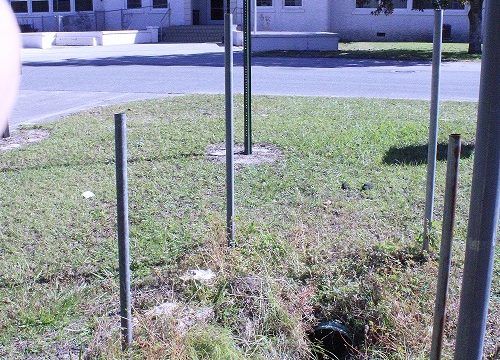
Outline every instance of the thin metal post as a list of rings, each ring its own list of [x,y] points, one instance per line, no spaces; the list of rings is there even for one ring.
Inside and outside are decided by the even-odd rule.
[[[441,247],[440,246],[439,268],[437,285],[433,327],[431,351],[430,360],[441,360],[442,340],[444,331],[446,308],[446,303],[451,263],[451,255],[454,230],[458,183],[459,163],[461,148],[461,144],[460,135],[456,134],[449,135],[447,159],[447,166],[443,221]]]
[[[225,33],[224,37],[225,41],[225,110],[226,132],[226,201],[227,205],[226,210],[226,233],[228,246],[234,246],[234,239],[235,235],[234,224],[234,152],[234,135],[233,120],[234,116],[233,85],[233,45],[232,22],[232,13],[225,13]]]
[[[485,36],[484,36],[477,124],[474,163],[467,239],[466,244],[465,261],[462,285],[456,341],[455,360],[480,360],[482,356],[491,287],[496,240],[500,210],[500,68],[500,1],[485,1]]]
[[[10,129],[9,124],[7,121],[6,126],[2,134],[2,138],[9,138],[10,136]]]
[[[430,232],[432,224],[433,218],[435,179],[437,156],[438,128],[440,88],[440,76],[441,60],[442,38],[443,10],[434,10],[434,25],[433,46],[432,69],[431,101],[428,149],[427,179],[426,190],[426,197],[424,223],[424,227],[423,250],[429,250]]]
[[[122,349],[126,350],[132,345],[132,326],[131,303],[130,280],[129,232],[128,209],[128,191],[127,168],[127,148],[126,117],[124,113],[115,114],[115,140],[116,162],[117,213],[118,242],[119,256],[120,299],[120,309],[122,340]]]
[[[250,0],[248,1],[252,1],[253,9],[253,32],[256,33],[257,31],[258,22],[257,24],[258,18],[258,13],[257,0]]]
[[[244,0],[243,21],[243,33],[244,39],[243,43],[244,61],[244,154],[248,155],[252,154],[252,112],[251,105],[252,101],[251,86],[251,59],[252,55],[251,40],[251,2],[254,0]]]

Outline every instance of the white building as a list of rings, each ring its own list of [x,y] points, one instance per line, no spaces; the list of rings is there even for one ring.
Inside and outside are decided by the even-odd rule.
[[[164,28],[175,26],[222,25],[225,0],[9,0],[23,31],[97,30],[143,29],[147,26],[158,26]],[[275,31],[327,31],[339,33],[342,40],[351,41],[374,41],[379,40],[394,41],[403,40],[432,41],[433,13],[431,7],[432,0],[427,0],[427,9],[423,11],[413,10],[413,0],[394,0],[396,8],[393,15],[371,15],[377,0],[256,0],[258,11],[258,30]],[[466,41],[468,36],[468,26],[467,9],[460,6],[458,1],[454,1],[450,9],[446,9],[444,22],[451,31],[450,37],[454,41]],[[242,0],[230,0],[236,24],[242,24]]]

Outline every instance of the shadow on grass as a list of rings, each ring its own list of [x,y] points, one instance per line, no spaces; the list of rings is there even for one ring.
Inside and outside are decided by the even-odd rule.
[[[278,51],[256,52],[255,57],[269,57],[324,58],[364,59],[382,60],[391,61],[422,61],[427,62],[432,60],[432,49],[378,49],[374,50],[349,50],[327,51]],[[443,51],[442,56],[442,61],[460,61],[481,60],[480,55],[472,55],[467,53],[467,51]]]
[[[428,144],[422,145],[413,145],[402,147],[391,147],[386,153],[383,159],[383,163],[391,165],[397,164],[414,165],[418,165],[427,163],[427,158]],[[444,143],[439,143],[437,150],[437,160],[439,161],[446,160],[448,144]],[[474,149],[474,144],[462,144],[461,155],[461,159],[463,159],[471,157]]]

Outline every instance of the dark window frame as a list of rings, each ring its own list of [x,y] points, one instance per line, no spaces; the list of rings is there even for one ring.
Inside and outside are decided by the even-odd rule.
[[[164,9],[169,8],[169,4],[168,0],[152,0],[152,8],[155,9]]]
[[[287,7],[302,7],[303,5],[303,0],[284,0],[284,6]],[[287,2],[294,2],[292,3],[288,3],[287,5]],[[297,2],[300,2],[300,4],[297,4]]]
[[[78,12],[93,11],[93,0],[75,0],[75,11]]]
[[[273,0],[257,0],[257,6],[262,7],[272,7],[273,5]]]
[[[138,9],[142,8],[142,0],[127,0],[127,9]]]
[[[15,13],[27,13],[29,12],[28,1],[26,0],[14,0],[10,2],[10,3],[12,10]],[[23,5],[24,3],[24,7]]]
[[[71,1],[69,0],[52,0],[53,11],[54,13],[71,12]],[[67,4],[67,6],[60,6],[60,4]]]
[[[33,0],[31,1],[32,7],[32,13],[47,13],[50,11],[49,4],[49,0]]]

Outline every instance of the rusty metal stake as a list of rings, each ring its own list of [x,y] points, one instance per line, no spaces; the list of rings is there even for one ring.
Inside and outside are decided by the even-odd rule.
[[[447,166],[446,183],[441,245],[440,250],[439,269],[436,296],[430,360],[437,360],[441,359],[442,342],[444,330],[446,309],[446,302],[448,289],[449,275],[451,264],[451,252],[455,221],[459,167],[459,163],[461,148],[461,140],[459,134],[451,134],[449,138],[447,158]]]

